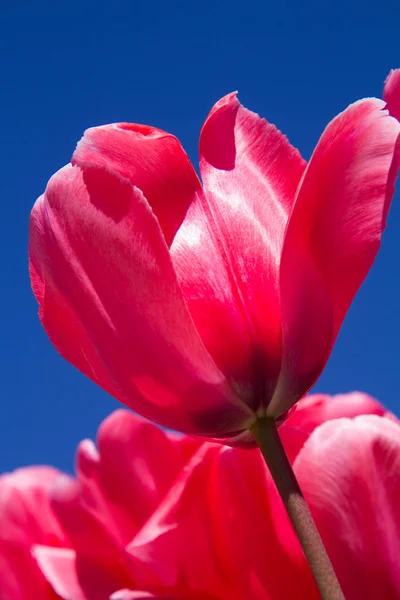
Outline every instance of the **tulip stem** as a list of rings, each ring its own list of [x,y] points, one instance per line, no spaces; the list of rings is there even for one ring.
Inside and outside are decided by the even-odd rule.
[[[250,430],[262,453],[301,545],[321,596],[322,600],[345,600],[344,596],[316,526],[280,439],[274,418],[263,417],[257,420]]]

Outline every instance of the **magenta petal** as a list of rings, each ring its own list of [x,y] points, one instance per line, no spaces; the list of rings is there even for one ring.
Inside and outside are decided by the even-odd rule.
[[[211,592],[217,599],[242,600],[247,597],[265,600],[276,597],[291,598],[299,588],[309,600],[317,599],[316,590],[302,553],[275,488],[258,451],[241,450],[205,443],[193,457],[164,500],[127,549],[132,558],[132,572],[137,582],[145,589],[149,588],[145,567],[158,577],[160,589],[168,588],[175,589],[183,584],[201,599]],[[289,571],[295,575],[291,578],[284,576]]]
[[[110,596],[110,600],[143,600],[152,599],[163,598],[163,596],[155,595],[153,593],[145,591],[137,591],[125,589],[123,590],[119,590]]]
[[[52,548],[40,545],[36,545],[32,551],[43,574],[57,595],[64,600],[93,600],[86,595],[82,589],[77,577],[76,568],[76,556],[74,550],[62,548]]]
[[[108,514],[111,527],[117,532],[121,545],[125,546],[132,539],[161,501],[179,474],[190,454],[188,450],[180,451],[184,436],[175,439],[149,421],[146,421],[126,410],[120,409],[111,414],[100,426],[98,434],[98,443],[99,453],[97,459],[91,459],[89,440],[78,448],[77,472],[84,490],[81,496],[81,502],[87,510],[95,514]]]
[[[163,236],[152,211],[142,193],[119,175],[103,167],[80,168],[67,165],[50,180],[45,195],[37,201],[32,213],[30,236],[30,256],[32,285],[40,306],[40,315],[45,329],[60,353],[108,392],[143,415],[166,426],[194,433],[229,433],[245,427],[251,413],[235,396],[205,349],[191,319],[181,293]]]
[[[400,572],[399,567],[400,545],[400,504],[398,500],[400,473],[400,426],[386,418],[371,415],[357,417],[353,420],[344,419],[327,422],[315,430],[296,459],[294,467],[302,489],[307,499],[346,597],[352,600],[397,600],[400,596]]]
[[[318,595],[303,554],[271,477],[258,450],[240,450],[236,448],[224,448],[215,457],[209,478],[208,491],[209,510],[219,567],[236,591],[238,598],[254,598],[258,600],[299,598],[316,599]]]
[[[43,574],[57,595],[64,600],[108,600],[113,591],[119,587],[114,578],[106,571],[97,565],[83,562],[74,550],[57,548],[52,548],[38,545],[33,548],[33,553]]]
[[[386,106],[389,111],[389,113],[399,121],[400,121],[400,69],[396,69],[391,71],[385,82],[383,98],[386,102]],[[394,193],[394,187],[400,165],[400,134],[397,139],[396,147],[388,180],[387,199],[384,217],[385,220],[389,209],[391,200]]]
[[[131,571],[139,586],[145,589],[154,583],[154,576],[158,580],[160,589],[178,589],[183,579],[189,589],[199,592],[204,591],[205,598],[209,589],[214,590],[218,598],[218,591],[221,587],[221,575],[216,567],[216,550],[214,546],[212,527],[209,517],[207,500],[204,494],[207,489],[209,473],[215,453],[220,452],[222,447],[215,444],[204,443],[181,473],[163,501],[128,547],[127,552],[132,557]],[[145,573],[147,568],[150,574]]]
[[[68,544],[68,539],[50,505],[49,498],[49,490],[61,473],[50,467],[30,467],[18,469],[12,473],[0,475],[0,598],[6,600],[25,600],[30,599],[55,600],[53,592],[42,575],[31,553],[32,545],[36,543],[50,544],[55,546]]]
[[[373,414],[381,416],[387,414],[385,408],[376,400],[363,392],[354,392],[332,396],[321,394],[311,395],[302,399],[296,404],[295,408],[279,429],[279,433],[289,459],[292,463],[308,438],[317,427],[328,421],[345,417],[352,418],[360,415]]]
[[[322,135],[309,163],[297,195],[286,233],[281,264],[281,278],[283,337],[283,365],[277,392],[270,406],[270,415],[278,416],[287,410],[315,381],[328,359],[332,346],[351,301],[367,274],[378,251],[387,211],[389,176],[400,129],[400,124],[384,110],[385,104],[380,99],[366,99],[353,104],[330,123]]]
[[[197,594],[191,590],[180,591],[176,593],[171,591],[161,592],[155,592],[132,590],[125,589],[123,590],[119,590],[110,596],[110,600],[146,600],[150,599],[157,600],[221,600],[202,593],[201,595]]]
[[[122,548],[119,532],[110,513],[110,508],[104,500],[102,510],[99,510],[100,506],[99,499],[95,497],[98,502],[93,502],[92,491],[83,481],[60,478],[52,488],[52,508],[68,534],[72,546],[82,558],[88,561],[95,561],[105,570],[109,566],[118,563]]]
[[[173,136],[161,130],[149,126],[127,123],[117,123],[88,129],[79,143],[74,153],[72,163],[84,167],[88,165],[101,166],[112,170],[131,182],[133,186],[141,190],[152,209],[159,223],[169,247],[179,227],[190,204],[201,187],[198,177],[179,141]]]
[[[274,388],[281,361],[281,328],[278,275],[284,232],[298,184],[306,164],[299,154],[276,128],[242,106],[233,93],[216,103],[205,123],[200,137],[200,165],[205,195],[198,195],[191,205],[171,248],[172,259],[189,309],[204,343],[218,365],[241,395],[255,410],[268,401]]]
[[[394,117],[400,122],[400,69],[395,70],[391,70],[385,82],[383,96],[390,114]]]

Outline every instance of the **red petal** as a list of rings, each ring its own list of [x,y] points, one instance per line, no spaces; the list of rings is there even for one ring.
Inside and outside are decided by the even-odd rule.
[[[290,461],[293,462],[297,455],[312,432],[326,421],[345,417],[350,418],[365,414],[375,414],[381,416],[387,413],[385,409],[377,400],[361,392],[354,392],[346,394],[331,396],[321,394],[311,395],[298,402],[288,418],[279,429],[279,433]]]
[[[400,121],[400,69],[396,69],[391,71],[385,82],[383,98],[386,102],[386,107],[391,115]],[[387,199],[384,218],[386,219],[387,214],[394,191],[395,183],[400,165],[400,135],[397,139],[396,148],[388,180]]]
[[[166,598],[158,594],[154,595],[153,593],[145,591],[138,591],[125,589],[123,590],[119,590],[111,595],[109,600],[142,600],[153,599]],[[173,600],[171,597],[167,600]]]
[[[259,451],[224,448],[215,459],[208,483],[208,501],[219,567],[224,573],[235,589],[239,598],[256,598],[260,600],[295,598],[317,599],[318,595],[302,552],[277,491]]]
[[[34,206],[31,221],[30,253],[32,285],[40,305],[40,314],[44,327],[58,350],[71,362],[110,393],[145,416],[166,426],[190,432],[209,434],[234,431],[246,426],[249,416],[248,408],[237,400],[203,346],[185,305],[160,228],[142,193],[114,172],[102,167],[79,167],[66,166],[51,179],[45,194]]]
[[[316,589],[279,497],[258,451],[231,449],[213,444],[204,444],[188,465],[163,502],[128,548],[133,560],[133,572],[138,583],[147,588],[147,579],[142,579],[145,565],[159,577],[159,587],[179,588],[180,583],[206,597],[208,593],[217,597],[238,600],[249,597],[264,600],[277,597],[290,598],[299,589],[306,598],[317,598]],[[284,576],[288,571],[295,574],[291,579]]]
[[[395,70],[391,70],[385,82],[383,96],[383,98],[387,104],[387,107],[391,115],[400,121],[400,68]]]
[[[197,328],[207,348],[220,368],[250,405],[256,410],[269,396],[274,387],[281,360],[281,332],[278,283],[278,271],[284,231],[297,186],[306,165],[298,153],[275,127],[240,105],[234,93],[217,102],[206,121],[200,138],[201,170],[205,191],[204,196],[198,195],[191,205],[171,248],[172,257],[184,295]]]
[[[110,600],[142,600],[153,599],[159,597],[149,592],[143,591],[137,591],[126,589],[122,590],[119,590],[110,596]]]
[[[58,549],[37,545],[34,549],[34,555],[43,574],[57,595],[64,600],[92,600],[83,591],[77,577],[76,568],[76,556],[74,551],[70,549]]]
[[[98,434],[99,457],[91,461],[85,446],[81,446],[78,452],[78,471],[80,479],[84,484],[84,491],[81,501],[88,511],[100,514],[105,513],[104,504],[108,513],[112,509],[111,519],[123,546],[130,542],[134,536],[163,498],[184,466],[186,459],[185,453],[180,451],[181,439],[174,440],[158,427],[123,409],[113,412],[100,426]]]
[[[43,543],[62,546],[68,543],[66,536],[50,506],[49,497],[49,490],[54,482],[60,475],[58,471],[49,467],[30,467],[16,470],[12,473],[0,476],[0,574],[1,588],[0,597],[11,600],[25,600],[29,598],[39,598],[43,600],[54,600],[54,594],[43,577],[31,554],[31,546],[36,543]]]
[[[132,558],[132,574],[139,587],[148,588],[153,584],[154,575],[158,578],[160,589],[173,589],[185,586],[193,591],[202,592],[206,598],[208,592],[215,593],[218,598],[223,574],[218,571],[212,530],[205,493],[208,488],[208,477],[213,457],[221,449],[219,445],[205,443],[193,457],[189,464],[181,473],[161,504],[127,548],[128,552]],[[149,581],[146,569],[152,574]]]
[[[67,532],[73,547],[77,552],[79,556],[91,561],[94,561],[105,568],[118,562],[119,555],[122,550],[119,537],[119,533],[110,514],[109,506],[104,502],[102,510],[97,510],[99,502],[91,511],[83,501],[88,494],[81,481],[60,478],[52,490],[52,507],[62,525]],[[91,498],[86,498],[86,502],[90,502]]]
[[[399,569],[400,541],[400,505],[398,499],[398,486],[400,478],[400,426],[383,417],[369,415],[350,420],[346,419],[330,421],[315,430],[295,461],[295,470],[343,589],[345,597],[354,600],[374,600],[381,598],[387,600],[397,600],[400,596],[400,573]]]
[[[156,128],[128,123],[117,123],[88,129],[76,148],[72,162],[82,167],[89,165],[103,166],[119,174],[141,190],[156,216],[169,247],[176,232],[179,228],[190,204],[201,187],[199,180],[187,156],[178,140],[173,136]],[[110,211],[112,199],[109,199]]]
[[[400,124],[386,113],[382,100],[366,99],[352,105],[330,123],[321,137],[308,166],[298,193],[285,237],[281,267],[282,310],[284,359],[278,390],[269,408],[271,415],[278,416],[287,410],[315,381],[325,364],[348,307],[370,268],[379,248],[387,206],[388,178],[400,129]]]
[[[124,589],[126,590],[119,590],[110,596],[110,600],[145,600],[149,599],[158,600],[221,600],[208,595],[206,596],[202,593],[201,595],[197,594],[191,590],[179,591],[175,593],[174,591],[159,592],[155,592],[132,590]]]
[[[108,572],[97,565],[93,565],[83,562],[74,550],[53,548],[38,545],[34,549],[34,555],[41,570],[44,575],[56,594],[63,600],[109,600],[110,595],[122,586]]]

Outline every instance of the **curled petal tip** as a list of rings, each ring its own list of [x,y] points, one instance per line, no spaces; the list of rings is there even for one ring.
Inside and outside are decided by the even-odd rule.
[[[89,476],[97,467],[100,459],[98,451],[93,441],[89,439],[84,439],[79,445],[77,450],[76,459],[76,467],[78,472],[84,473]]]
[[[212,108],[202,128],[200,136],[200,156],[209,164],[218,169],[225,171],[230,171],[234,169],[236,158],[236,149],[234,135],[236,116],[240,103],[237,97],[237,92],[232,92],[219,100]],[[218,137],[215,136],[215,130],[219,131]]]
[[[206,125],[207,121],[212,117],[214,113],[221,109],[225,107],[240,103],[237,97],[238,93],[238,90],[230,92],[217,101],[211,109],[205,121],[204,125]]]
[[[388,76],[385,81],[384,88],[383,97],[386,103],[390,114],[398,120],[400,120],[400,69],[391,70]]]

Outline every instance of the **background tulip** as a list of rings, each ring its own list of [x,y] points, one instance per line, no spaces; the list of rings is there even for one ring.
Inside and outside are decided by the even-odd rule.
[[[290,597],[311,600],[319,598],[313,579],[270,476],[259,452],[232,448],[167,433],[121,409],[107,418],[98,431],[97,448],[87,439],[78,448],[75,480],[47,467],[31,467],[0,477],[0,600],[72,600],[141,600],[147,598],[174,600],[283,600]],[[280,429],[284,443],[334,563],[347,600],[400,599],[400,581],[397,564],[400,515],[396,501],[400,464],[400,430],[397,420],[386,417],[382,405],[364,394],[349,394],[333,399],[322,395],[306,398]]]

